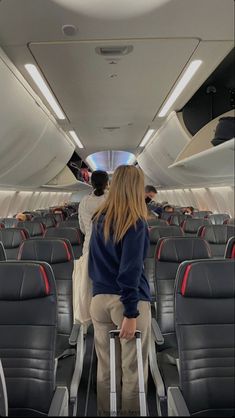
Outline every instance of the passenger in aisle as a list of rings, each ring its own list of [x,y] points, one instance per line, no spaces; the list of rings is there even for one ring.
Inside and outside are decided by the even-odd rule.
[[[162,208],[160,203],[157,202],[157,191],[155,187],[151,185],[146,185],[145,188],[145,201],[147,206],[150,211],[154,211],[158,216],[160,216],[162,212]]]
[[[92,193],[84,197],[81,201],[79,207],[79,222],[80,228],[82,232],[85,236],[83,247],[83,254],[88,252],[91,233],[92,227],[92,217],[95,212],[102,204],[105,200],[107,196],[107,192],[106,190],[108,185],[109,179],[107,172],[98,170],[93,172],[91,178],[91,182],[93,189],[94,189]]]
[[[119,166],[113,176],[108,197],[101,207],[94,216],[94,224],[90,243],[89,266],[89,275],[92,280],[93,288],[93,296],[90,310],[95,332],[95,344],[98,361],[97,384],[97,395],[98,415],[103,416],[109,416],[110,370],[109,343],[109,331],[116,328],[120,329],[120,340],[117,341],[116,360],[117,390],[118,396],[118,409],[125,416],[139,416],[138,379],[135,340],[133,339],[136,329],[142,331],[142,346],[145,381],[145,387],[147,386],[148,364],[148,353],[150,329],[150,291],[148,282],[144,274],[143,265],[149,244],[148,226],[146,222],[147,214],[144,193],[144,176],[141,170],[133,166]]]

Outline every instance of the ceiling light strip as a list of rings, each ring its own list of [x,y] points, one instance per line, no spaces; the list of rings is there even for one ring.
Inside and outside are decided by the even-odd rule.
[[[176,85],[171,94],[165,103],[160,110],[158,114],[158,117],[164,117],[175,102],[184,89],[195,74],[199,68],[201,66],[202,62],[201,60],[195,60],[190,63],[190,64]]]
[[[149,140],[153,135],[155,133],[155,129],[149,129],[146,133],[141,142],[139,146],[141,147],[145,147],[145,146]]]
[[[56,115],[58,119],[63,120],[67,118],[65,116],[51,92],[43,78],[36,66],[32,64],[26,64],[25,67],[27,71],[33,80],[44,96],[50,106]]]
[[[75,143],[78,147],[79,148],[81,149],[85,147],[83,145],[82,143],[78,137],[75,131],[74,130],[70,130],[69,133],[70,135],[73,139]]]

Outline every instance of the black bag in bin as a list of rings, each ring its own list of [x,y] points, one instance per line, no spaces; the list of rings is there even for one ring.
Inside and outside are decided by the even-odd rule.
[[[211,143],[215,146],[219,145],[235,137],[235,117],[223,117],[219,119],[219,122],[216,127],[215,134],[215,135]]]

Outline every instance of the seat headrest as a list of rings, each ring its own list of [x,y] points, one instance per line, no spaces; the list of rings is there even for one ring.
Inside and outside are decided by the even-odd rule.
[[[28,238],[28,234],[27,231],[21,228],[6,228],[1,230],[0,231],[0,240],[3,244],[5,249],[9,249],[18,248],[21,244],[22,242]]]
[[[42,223],[38,222],[31,221],[27,221],[25,222],[21,222],[20,224],[21,228],[25,228],[29,233],[30,236],[38,236],[43,235],[44,231],[44,227]]]
[[[228,240],[233,234],[234,233],[233,228],[226,225],[208,225],[202,227],[199,232],[201,237],[208,241],[209,243],[214,244],[226,244]]]
[[[149,235],[151,244],[157,244],[158,240],[163,237],[167,237],[182,236],[184,235],[182,230],[180,227],[174,226],[158,226],[150,229]]]
[[[235,264],[234,260],[224,259],[200,260],[192,262],[188,261],[181,264],[178,270],[176,278],[177,284],[177,293],[180,293],[183,297],[204,298],[232,298],[235,296],[234,273]]]
[[[28,262],[19,262],[2,261],[0,264],[0,300],[8,301],[25,300],[45,297],[53,293],[54,289],[54,285],[50,286],[54,278],[53,273],[50,267],[46,263]]]
[[[208,243],[204,239],[196,237],[171,237],[169,238],[161,238],[158,242],[156,250],[156,256],[159,261],[163,261],[179,263],[188,259],[190,260],[204,258],[208,258],[211,256],[210,249]]]
[[[32,240],[27,240],[22,243],[18,255],[18,259],[25,260],[34,260],[43,261],[52,264],[64,263],[70,261],[74,259],[73,251],[71,245],[69,241],[65,239],[30,239]]]
[[[51,228],[47,230],[46,229],[45,236],[47,238],[53,238],[51,237],[63,238],[67,239],[70,241],[71,245],[80,245],[81,243],[81,238],[80,233],[78,228],[72,227],[61,227],[63,228],[57,227],[59,228]]]
[[[228,214],[222,213],[224,214],[220,213],[222,214],[212,214],[208,216],[208,218],[209,222],[213,224],[214,225],[219,225],[223,224],[224,221],[230,219],[230,216]]]
[[[167,226],[168,224],[166,220],[155,218],[157,219],[152,218],[150,219],[149,220],[148,218],[147,223],[149,227],[160,226]]]
[[[208,221],[203,219],[197,218],[199,219],[189,218],[191,219],[186,219],[183,223],[183,228],[184,232],[189,233],[197,233],[198,230],[200,226],[207,225],[208,225]]]

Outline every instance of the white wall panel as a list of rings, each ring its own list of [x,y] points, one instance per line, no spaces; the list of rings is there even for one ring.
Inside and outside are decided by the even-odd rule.
[[[201,210],[210,210],[216,213],[229,213],[231,217],[234,217],[234,187],[230,186],[226,186],[222,187],[198,188],[184,189],[162,190],[158,190],[158,201],[168,201],[170,204],[178,206],[192,206]]]
[[[71,197],[72,193],[60,192],[45,192],[23,191],[0,191],[0,218],[8,217],[12,217],[16,213],[28,210],[31,211],[42,208],[42,209],[47,208],[51,206],[61,205],[65,202],[71,201]]]

